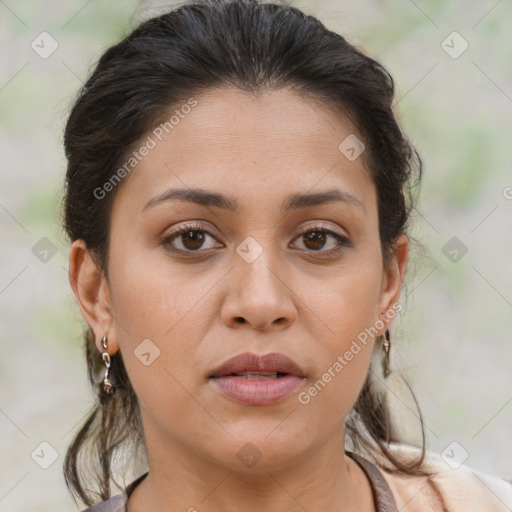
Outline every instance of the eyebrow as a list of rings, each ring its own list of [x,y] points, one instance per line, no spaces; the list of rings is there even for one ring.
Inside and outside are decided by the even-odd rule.
[[[144,211],[157,205],[170,201],[184,201],[204,206],[212,206],[234,212],[238,209],[238,204],[237,200],[223,194],[202,189],[170,189],[156,196],[148,201],[143,208]],[[355,206],[367,216],[367,212],[361,201],[348,192],[335,189],[322,192],[306,194],[296,193],[289,196],[284,203],[283,208],[283,213],[296,210],[303,208],[336,202],[342,202]]]

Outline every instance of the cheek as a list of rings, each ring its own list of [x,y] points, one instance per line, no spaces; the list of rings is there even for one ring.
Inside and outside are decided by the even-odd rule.
[[[331,322],[337,335],[332,334],[317,338],[318,342],[313,353],[315,358],[315,370],[308,381],[306,388],[297,395],[298,411],[311,428],[331,433],[343,428],[347,416],[354,405],[361,391],[368,373],[374,344],[372,338],[364,330],[368,324],[367,320],[370,316],[371,308],[365,307],[364,303],[346,302],[350,309],[340,311],[336,321]]]
[[[191,418],[200,415],[197,402],[191,398],[192,382],[198,379],[200,367],[197,360],[198,344],[205,336],[210,319],[201,306],[200,300],[204,295],[204,287],[192,286],[190,280],[181,282],[174,277],[170,278],[157,269],[141,265],[139,272],[121,272],[121,268],[115,272],[120,285],[116,286],[112,301],[120,347],[127,372],[145,416],[153,423],[164,427],[170,436],[187,437],[186,421],[176,421],[176,418]]]
[[[298,399],[303,406],[325,416],[326,412],[334,423],[341,422],[351,409],[361,390],[367,375],[373,349],[374,330],[377,310],[381,276],[378,263],[367,261],[353,267],[329,281],[329,286],[325,286],[320,294],[307,293],[309,306],[315,305],[314,310],[315,315],[309,317],[315,326],[311,328],[315,335],[315,348],[312,353],[315,359],[316,370],[308,388]]]
[[[111,271],[111,300],[116,328],[116,332],[127,371],[137,393],[142,399],[152,396],[166,395],[166,400],[174,400],[180,389],[178,382],[188,387],[192,370],[199,368],[197,359],[198,345],[205,337],[212,320],[213,306],[206,310],[205,306],[211,303],[205,290],[214,290],[219,277],[205,273],[202,277],[176,273],[167,268],[161,268],[124,256]]]
[[[342,427],[348,415],[359,395],[365,381],[371,356],[372,346],[364,347],[348,361],[341,356],[340,359],[336,359],[318,375],[317,379],[310,382],[307,388],[297,395],[298,411],[303,411],[303,417],[309,422],[317,424],[319,429],[334,431]]]
[[[378,262],[374,258],[358,259],[360,260],[340,269],[336,269],[331,276],[325,276],[317,283],[317,287],[309,286],[304,291],[304,299],[308,306],[316,315],[318,319],[318,325],[324,329],[329,340],[328,345],[332,351],[343,351],[345,343],[355,338],[366,329],[373,326],[378,317],[378,308],[382,275]]]
[[[112,304],[115,318],[121,326],[119,333],[120,339],[129,339],[135,342],[148,338],[158,343],[163,343],[170,338],[175,337],[177,332],[198,324],[190,321],[190,315],[203,307],[207,290],[213,289],[218,278],[207,272],[193,272],[180,270],[161,257],[159,249],[152,251],[160,256],[151,260],[151,252],[139,249],[137,256],[137,247],[132,250],[117,256],[116,264],[111,273]],[[116,256],[113,250],[112,257]]]

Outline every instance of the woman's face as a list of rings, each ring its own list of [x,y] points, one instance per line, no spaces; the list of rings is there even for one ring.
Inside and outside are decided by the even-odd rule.
[[[108,334],[110,353],[120,350],[140,404],[150,462],[167,456],[202,459],[237,471],[283,467],[343,441],[344,421],[357,398],[367,374],[374,340],[370,335],[363,344],[364,334],[397,302],[407,255],[407,239],[402,237],[390,268],[384,270],[379,236],[376,191],[361,156],[354,159],[361,147],[354,145],[354,128],[327,108],[288,91],[270,92],[257,98],[236,90],[218,89],[195,97],[197,104],[166,134],[161,130],[148,133],[155,144],[118,187],[112,210],[108,282],[101,278],[102,301],[109,306],[100,314],[86,316],[96,335],[100,352],[102,335]],[[252,367],[253,375],[211,378],[222,363],[245,352],[258,356],[279,353],[295,361],[303,375],[262,379]],[[381,335],[391,322],[377,323]],[[185,233],[169,238],[184,226]],[[329,191],[331,200],[320,198]]]

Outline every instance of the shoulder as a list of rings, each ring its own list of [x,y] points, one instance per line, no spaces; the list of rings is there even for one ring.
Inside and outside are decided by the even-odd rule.
[[[461,465],[455,468],[450,466],[440,455],[428,451],[425,460],[425,469],[432,473],[432,477],[413,477],[381,471],[395,497],[398,509],[403,512],[425,512],[429,510],[436,511],[446,510],[452,512],[510,512],[512,508],[512,483],[497,476],[481,473],[466,465]],[[391,450],[401,460],[407,461],[417,458],[420,453],[420,448],[402,444],[391,444]],[[389,468],[391,464],[383,459],[375,461],[380,468]]]

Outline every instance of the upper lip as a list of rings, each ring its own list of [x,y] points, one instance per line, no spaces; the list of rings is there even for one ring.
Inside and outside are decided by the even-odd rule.
[[[261,355],[247,352],[233,357],[221,364],[209,377],[220,377],[224,376],[248,373],[276,372],[305,377],[304,373],[300,366],[288,357],[281,353],[274,352]]]

